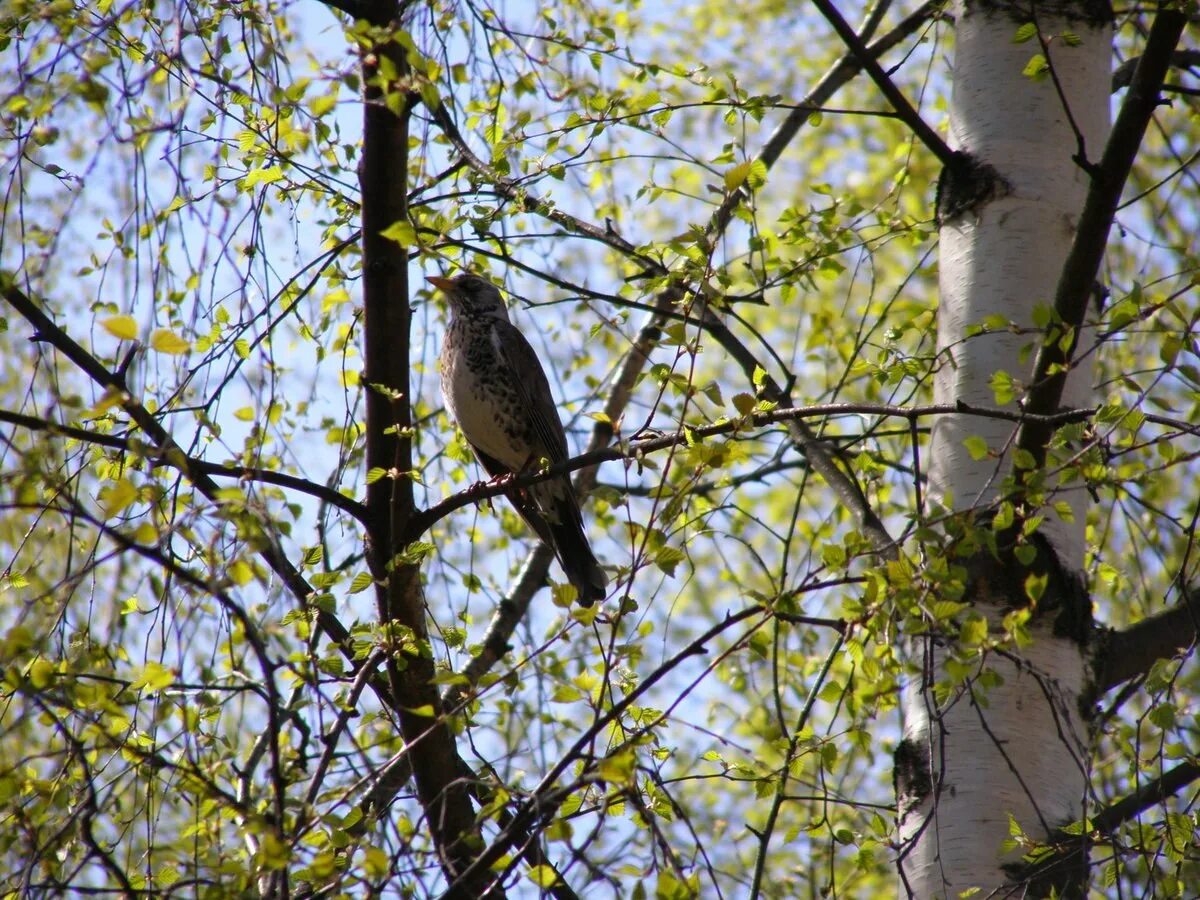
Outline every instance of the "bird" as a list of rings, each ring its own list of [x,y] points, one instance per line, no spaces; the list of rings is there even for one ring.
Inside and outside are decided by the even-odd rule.
[[[497,287],[484,277],[468,272],[452,277],[426,276],[447,298],[450,312],[440,356],[440,381],[445,404],[483,468],[493,479],[535,471],[545,464],[552,466],[570,459],[566,437],[547,378],[535,351],[520,330],[510,322],[507,309]],[[581,605],[589,607],[606,595],[607,578],[593,553],[583,527],[582,514],[569,479],[565,474],[529,485],[510,489],[505,495],[528,525],[554,552]]]

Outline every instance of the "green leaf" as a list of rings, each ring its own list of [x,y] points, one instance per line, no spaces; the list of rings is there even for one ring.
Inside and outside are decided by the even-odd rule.
[[[977,435],[973,435],[966,438],[963,442],[964,446],[973,460],[979,461],[985,458],[989,455],[989,448],[985,439]]]
[[[1181,864],[1189,850],[1195,846],[1194,841],[1196,824],[1190,816],[1176,812],[1171,812],[1166,815],[1163,845],[1164,853],[1171,862],[1177,865]]]
[[[260,185],[268,185],[284,179],[284,174],[281,166],[273,166],[250,171],[241,181],[242,189],[249,190]]]
[[[50,660],[40,657],[29,665],[28,675],[30,682],[35,689],[44,689],[54,680],[56,673],[56,666]]]
[[[391,560],[390,569],[394,569],[399,567],[418,564],[436,549],[435,545],[425,542],[413,542]]]
[[[997,405],[1003,406],[1012,402],[1016,394],[1016,384],[1011,375],[1003,371],[997,371],[991,375],[989,382]]]
[[[1045,56],[1041,53],[1033,55],[1022,71],[1022,75],[1035,81],[1039,81],[1046,77],[1049,70],[1049,65]]]
[[[743,392],[737,394],[732,397],[732,403],[741,416],[747,416],[753,413],[755,409],[756,403],[755,397],[748,393]]]
[[[574,703],[579,701],[584,698],[583,692],[571,685],[564,684],[556,687],[550,697],[551,702],[560,703]]]
[[[1024,23],[1018,27],[1013,37],[1012,42],[1018,44],[1027,42],[1036,36],[1037,32],[1037,26],[1033,23]]]
[[[1024,590],[1027,597],[1035,603],[1041,599],[1045,592],[1048,582],[1048,575],[1043,575],[1039,576],[1032,573],[1026,577],[1024,584]]]
[[[336,95],[332,94],[325,94],[313,97],[308,100],[308,107],[313,116],[318,118],[335,108],[337,101]]]
[[[526,873],[526,877],[539,888],[544,890],[553,887],[559,880],[555,869],[549,865],[541,864],[529,868]]]
[[[677,548],[669,546],[663,546],[655,555],[654,561],[657,566],[668,575],[674,576],[678,564],[685,559],[685,555],[683,551]]]
[[[104,514],[105,518],[110,518],[120,513],[133,503],[138,498],[138,490],[128,479],[121,477],[100,491],[100,499],[103,505]]]
[[[150,693],[156,693],[170,686],[175,681],[175,675],[172,670],[154,661],[149,661],[131,687],[135,690],[144,688]]]
[[[228,574],[231,581],[238,586],[243,586],[249,583],[254,578],[254,571],[252,566],[244,560],[237,560],[228,567]]]
[[[1022,448],[1018,448],[1013,453],[1013,463],[1015,468],[1019,470],[1026,471],[1034,469],[1037,465],[1036,460],[1031,452]]]
[[[417,232],[411,223],[400,219],[381,231],[380,236],[393,241],[401,247],[406,248],[417,244]]]
[[[614,785],[621,785],[626,783],[632,778],[636,761],[632,750],[623,750],[602,759],[597,766],[597,772],[600,778]]]

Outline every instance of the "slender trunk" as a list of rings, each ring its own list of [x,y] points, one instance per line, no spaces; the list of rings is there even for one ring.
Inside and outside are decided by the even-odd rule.
[[[1086,891],[1086,853],[1040,880],[1030,880],[1020,861],[1030,847],[1013,838],[1012,822],[1032,841],[1043,840],[1057,827],[1085,816],[1089,740],[1079,701],[1087,679],[1085,647],[1091,620],[1082,578],[1087,495],[1079,486],[1056,482],[1050,475],[1042,502],[1068,504],[1065,515],[1037,505],[1036,489],[1019,496],[1016,522],[1044,513],[1042,528],[1023,548],[1008,546],[1013,535],[997,528],[998,548],[966,551],[951,563],[965,566],[966,616],[981,615],[996,636],[1011,610],[1030,608],[1030,643],[974,654],[954,654],[953,639],[921,639],[911,649],[924,675],[909,685],[903,698],[904,738],[896,753],[896,782],[900,817],[902,894],[921,898],[954,897],[974,887],[985,896],[1047,896],[1052,884],[1064,897]],[[1097,4],[1005,4],[961,2],[956,5],[956,56],[951,114],[952,141],[974,164],[970,177],[945,175],[941,187],[939,355],[935,402],[1014,406],[1033,362],[1089,183],[1082,161],[1098,160],[1108,131],[1110,12]],[[973,510],[984,527],[1007,495],[1014,427],[1009,423],[957,414],[939,419],[932,432],[929,475],[930,501],[958,514]],[[1093,378],[1086,364],[1071,372],[1062,403],[1069,406],[1086,404]],[[1047,55],[1053,70],[1031,77],[1026,68],[1037,54]],[[1011,396],[996,390],[1012,380]]]
[[[439,708],[418,560],[401,560],[407,527],[415,508],[411,477],[412,472],[408,262],[406,250],[380,233],[390,225],[407,219],[409,120],[414,99],[403,84],[408,68],[403,47],[384,33],[401,27],[402,5],[394,0],[375,0],[363,12],[377,32],[376,44],[364,49],[362,67],[364,87],[364,130],[360,177],[362,193],[364,382],[366,393],[366,466],[390,474],[367,485],[369,561],[376,581],[380,628],[389,647],[388,678],[417,792],[449,883],[471,863],[477,841],[473,808],[451,731],[436,713]],[[467,895],[475,893],[472,885],[457,885]]]

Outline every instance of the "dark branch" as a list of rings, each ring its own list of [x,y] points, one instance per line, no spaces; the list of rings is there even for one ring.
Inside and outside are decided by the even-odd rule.
[[[1135,819],[1146,810],[1177,794],[1190,784],[1200,779],[1200,763],[1185,762],[1145,784],[1133,793],[1112,804],[1090,817],[1091,830],[1087,837],[1058,830],[1048,838],[1047,845],[1057,848],[1054,852],[1040,857],[1015,876],[1022,881],[1038,877],[1072,864],[1086,850],[1104,836],[1112,833],[1123,824]]]
[[[1121,195],[1146,130],[1159,101],[1159,92],[1170,64],[1172,52],[1180,38],[1187,21],[1185,14],[1161,5],[1128,92],[1091,183],[1072,246],[1063,267],[1055,293],[1055,318],[1037,356],[1025,406],[1028,412],[1045,415],[1056,411],[1061,400],[1070,364]],[[1039,466],[1045,461],[1047,446],[1054,429],[1045,423],[1033,421],[1023,424],[1017,438],[1017,447],[1030,453]]]
[[[780,424],[790,425],[809,419],[846,415],[869,415],[904,419],[914,421],[925,417],[954,414],[965,414],[1020,423],[1035,417],[1008,409],[974,407],[963,404],[935,404],[909,407],[872,404],[842,403],[778,409],[730,420],[594,450],[536,472],[475,484],[415,514],[410,520],[406,536],[407,542],[415,541],[437,521],[456,510],[483,500],[503,495],[511,490],[615,460],[631,460],[683,444]],[[1086,421],[1097,411],[1093,408],[1083,408],[1035,418],[1038,422],[1054,428],[1074,422]]]
[[[1114,70],[1112,78],[1112,91],[1115,92],[1130,85],[1136,69],[1143,57],[1137,56],[1125,61]],[[1200,50],[1177,50],[1171,53],[1170,62],[1171,68],[1185,68],[1200,66]]]
[[[924,120],[887,74],[877,60],[876,56],[845,20],[830,0],[813,0],[814,4],[830,23],[839,37],[895,110],[898,116],[913,131],[916,136],[938,159],[944,166],[951,167],[957,164],[957,155]]]
[[[356,20],[365,18],[364,7],[365,4],[356,0],[320,0],[323,4],[331,8],[347,14],[352,18]]]
[[[399,562],[416,507],[413,489],[413,407],[410,380],[412,357],[408,251],[385,235],[392,224],[408,221],[409,139],[414,105],[408,52],[399,34],[407,0],[370,0],[363,4],[362,17],[376,29],[377,37],[361,50],[360,70],[364,91],[360,168],[362,251],[362,345],[366,412],[365,461],[368,469],[399,473],[396,479],[376,479],[367,485],[367,557],[374,578],[378,622],[383,629],[407,629],[418,648],[429,641],[429,625],[419,562]],[[386,669],[425,822],[447,882],[457,879],[474,857],[480,834],[469,792],[460,776],[461,764],[455,735],[445,719],[431,714],[439,702],[434,656],[419,651],[387,654]],[[483,876],[463,881],[470,895]]]
[[[1173,608],[1145,619],[1125,629],[1109,633],[1098,649],[1094,692],[1097,696],[1129,680],[1145,673],[1156,661],[1174,656],[1195,643],[1200,629],[1200,588],[1194,585],[1184,589],[1181,602]]]

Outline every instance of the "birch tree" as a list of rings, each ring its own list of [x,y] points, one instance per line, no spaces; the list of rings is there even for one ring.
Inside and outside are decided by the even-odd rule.
[[[940,237],[938,349],[942,363],[934,376],[934,403],[975,407],[998,401],[1027,415],[1017,422],[979,422],[962,413],[938,418],[931,431],[929,481],[932,522],[951,522],[941,546],[943,565],[962,574],[935,588],[935,595],[963,602],[962,635],[998,632],[1005,638],[969,663],[956,645],[935,634],[914,643],[921,674],[910,684],[905,703],[905,737],[897,753],[902,885],[912,897],[957,896],[974,887],[992,893],[1083,895],[1088,881],[1090,822],[1098,805],[1090,781],[1095,696],[1110,685],[1095,683],[1112,648],[1097,645],[1086,571],[1090,440],[1121,429],[1122,421],[1097,422],[1092,433],[1044,417],[1095,405],[1096,351],[1109,336],[1088,308],[1106,292],[1099,280],[1107,236],[1185,18],[1165,7],[1156,18],[1112,134],[1107,119],[1113,20],[1104,4],[1006,5],[962,4],[956,9],[954,89],[950,107],[950,133],[958,154],[944,171],[939,193]]]

